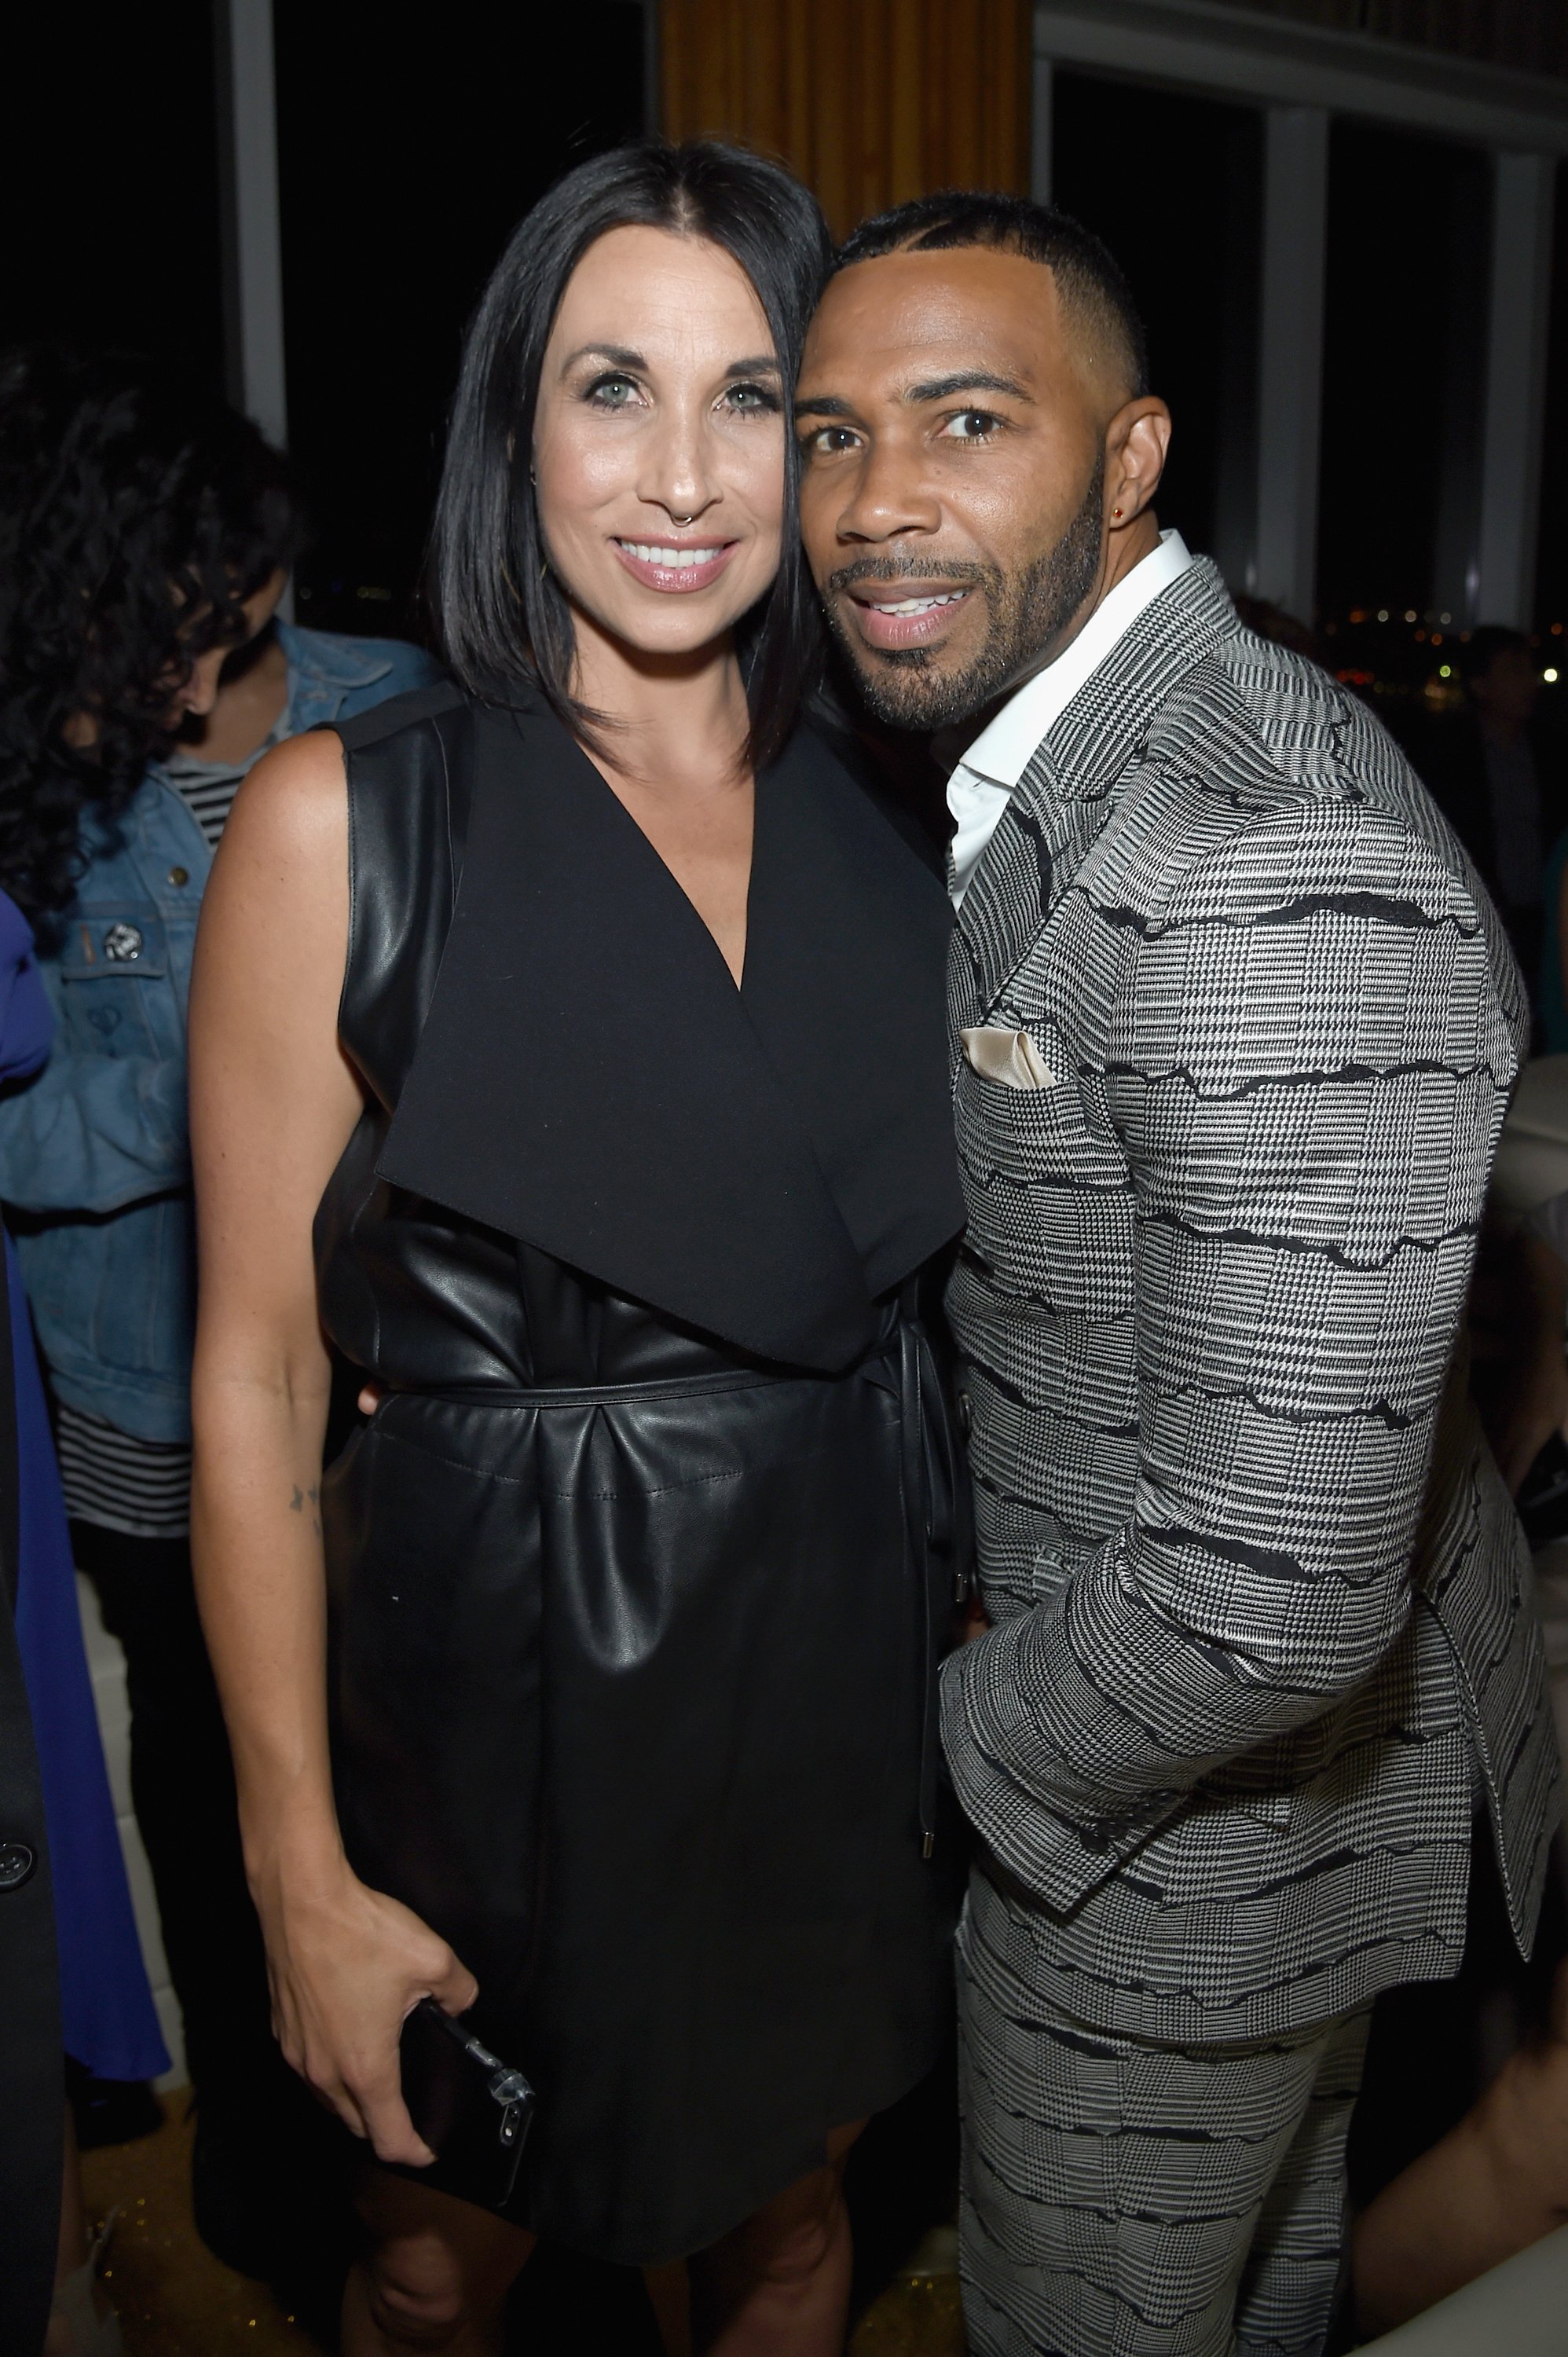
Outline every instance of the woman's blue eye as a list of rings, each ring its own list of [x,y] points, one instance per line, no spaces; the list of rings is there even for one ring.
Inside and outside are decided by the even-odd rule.
[[[629,379],[617,376],[601,378],[589,389],[589,398],[606,406],[616,407],[627,405],[628,401],[635,395],[636,389]]]
[[[728,388],[726,397],[731,405],[745,414],[774,413],[780,404],[772,393],[761,386],[748,383],[738,383]]]

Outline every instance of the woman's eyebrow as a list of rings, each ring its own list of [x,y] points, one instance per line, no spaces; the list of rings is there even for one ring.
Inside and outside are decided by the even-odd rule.
[[[645,356],[631,349],[611,344],[596,342],[585,345],[567,356],[562,363],[563,371],[569,369],[585,359],[597,359],[628,370],[644,371],[648,365]]]
[[[564,372],[585,360],[596,360],[632,371],[646,372],[649,363],[645,355],[632,349],[608,343],[593,342],[579,348],[565,357],[562,364]],[[777,355],[769,354],[739,359],[728,363],[724,372],[726,378],[770,373],[777,376],[782,372]]]

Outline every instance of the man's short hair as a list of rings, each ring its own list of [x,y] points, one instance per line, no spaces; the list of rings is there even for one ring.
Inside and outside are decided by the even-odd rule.
[[[1064,314],[1074,328],[1110,352],[1123,373],[1129,399],[1149,392],[1146,337],[1142,319],[1122,272],[1101,240],[1069,215],[1047,205],[1007,194],[958,190],[916,199],[866,220],[851,234],[835,255],[834,271],[896,252],[987,247],[1041,264],[1052,272]]]

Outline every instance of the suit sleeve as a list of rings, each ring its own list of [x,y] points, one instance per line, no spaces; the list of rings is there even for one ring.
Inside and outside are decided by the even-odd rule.
[[[1027,1610],[953,1655],[944,1667],[943,1730],[960,1796],[993,1848],[1053,1900],[1068,1904],[1231,1760],[1317,1716],[1373,1671],[1411,1609],[1410,1563],[1440,1400],[1462,1310],[1490,1166],[1517,1064],[1511,967],[1494,970],[1479,910],[1446,856],[1393,818],[1348,799],[1272,810],[1191,864],[1144,930],[1112,1016],[1105,1089],[1134,1190],[1138,1467],[1129,1519]]]

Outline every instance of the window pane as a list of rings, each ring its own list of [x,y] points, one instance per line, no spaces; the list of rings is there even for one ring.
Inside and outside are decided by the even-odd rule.
[[[1562,421],[1568,417],[1568,173],[1559,167],[1557,175],[1546,410],[1536,602],[1537,627],[1561,640],[1568,625],[1568,437],[1562,430]],[[1568,701],[1568,684],[1561,690]]]
[[[151,354],[221,390],[223,359],[211,0],[160,0],[156,8],[11,8],[5,15],[3,77],[8,105],[5,137],[0,140],[0,200],[5,229],[0,242],[0,342],[45,338]]]
[[[274,0],[290,437],[313,516],[315,542],[299,569],[299,619],[306,624],[363,633],[407,630],[465,325],[509,232],[551,182],[574,162],[641,129],[644,17],[635,0],[604,0],[592,10],[593,38],[539,49],[537,14],[528,7],[485,13],[481,33],[466,35],[467,11],[447,15],[441,38],[407,38],[380,11],[320,6],[319,0]]]
[[[1373,126],[1339,121],[1331,129],[1318,576],[1320,612],[1333,619],[1357,608],[1430,616],[1445,608],[1461,623],[1474,543],[1490,199],[1487,160],[1477,152]]]
[[[1262,174],[1262,118],[1251,109],[1061,70],[1054,77],[1054,199],[1102,238],[1127,275],[1149,331],[1153,387],[1169,400],[1175,421],[1171,459],[1157,505],[1162,522],[1177,526],[1195,548],[1213,553],[1241,586],[1251,503]]]

